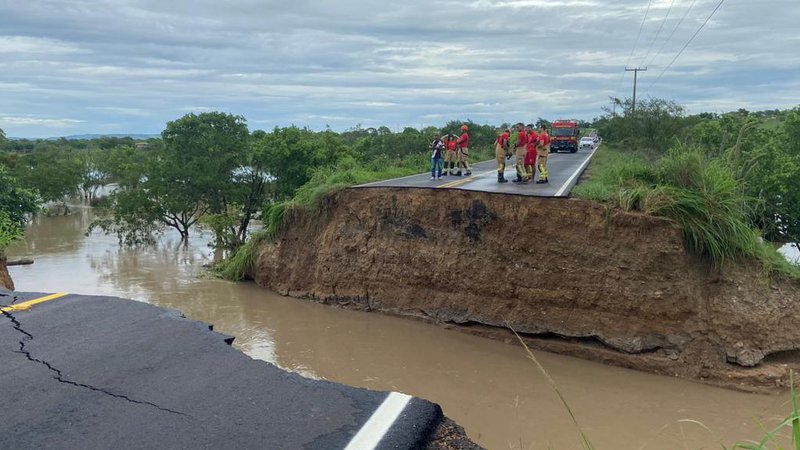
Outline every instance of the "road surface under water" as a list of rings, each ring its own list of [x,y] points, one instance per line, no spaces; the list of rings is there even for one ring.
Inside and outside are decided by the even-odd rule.
[[[180,310],[191,318],[214,324],[217,331],[236,336],[235,345],[247,354],[304,375],[379,390],[397,390],[439,402],[447,415],[463,425],[471,439],[490,449],[580,449],[578,433],[563,405],[521,347],[468,335],[419,322],[371,313],[349,311],[281,296],[248,283],[232,283],[205,277],[202,265],[210,261],[213,251],[206,246],[211,234],[195,234],[188,246],[181,245],[176,235],[167,232],[155,247],[137,249],[121,248],[113,235],[85,234],[94,213],[87,207],[75,207],[71,216],[40,217],[29,227],[25,242],[8,249],[9,257],[33,256],[36,264],[9,268],[19,290],[117,295]],[[539,359],[559,385],[585,433],[597,449],[643,449],[718,448],[745,439],[759,439],[764,435],[756,421],[772,426],[789,413],[788,395],[768,396],[741,393],[537,351]]]

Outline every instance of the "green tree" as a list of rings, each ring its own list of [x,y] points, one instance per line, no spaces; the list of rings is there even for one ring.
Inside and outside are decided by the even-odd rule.
[[[270,133],[263,134],[261,138],[254,144],[254,154],[260,165],[269,175],[273,180],[275,194],[280,200],[293,195],[294,191],[309,180],[314,168],[322,166],[332,166],[342,157],[351,153],[350,148],[345,145],[340,136],[329,130],[318,133],[292,126],[285,128],[276,128]]]
[[[255,144],[267,134],[262,131],[256,131],[251,136],[251,143],[248,147],[248,151],[240,167],[234,170],[226,211],[206,214],[205,222],[214,232],[217,238],[219,246],[234,250],[243,244],[247,238],[249,226],[254,218],[268,202],[272,194],[268,188],[271,177],[267,171],[266,164],[269,159],[267,153],[268,147],[260,146]]]
[[[125,243],[134,244],[152,241],[152,234],[164,227],[171,227],[178,231],[184,241],[188,238],[190,229],[206,214],[225,215],[235,206],[235,192],[234,173],[246,161],[249,132],[243,117],[217,112],[199,114],[189,114],[175,121],[169,122],[162,133],[163,147],[154,149],[142,150],[148,153],[142,164],[135,164],[118,171],[118,175],[124,179],[120,187],[111,197],[112,217],[95,222],[93,226],[102,228],[107,232],[116,232]],[[224,239],[218,234],[216,242],[221,243]],[[126,151],[129,156],[137,154]],[[112,165],[120,166],[118,161]]]
[[[656,155],[662,155],[675,144],[676,138],[680,139],[686,135],[694,121],[686,118],[684,108],[673,101],[656,98],[650,98],[637,102],[635,113],[632,109],[632,103],[630,99],[623,100],[612,98],[612,106],[604,108],[605,113],[596,123],[600,135],[611,142],[620,144],[625,148],[651,152]],[[625,112],[621,116],[618,112]]]
[[[77,194],[81,178],[81,165],[76,152],[67,148],[60,148],[55,145],[46,145],[18,159],[14,167],[14,174],[22,186],[36,191],[44,202],[64,202],[65,198]],[[65,207],[65,213],[69,211]]]
[[[96,195],[98,190],[109,183],[111,175],[107,170],[108,166],[105,162],[111,150],[93,148],[81,151],[77,155],[81,169],[81,180],[79,185],[83,198],[92,201]]]
[[[26,223],[29,216],[37,211],[39,204],[39,199],[33,191],[24,188],[19,184],[17,180],[10,175],[4,166],[0,165],[0,256],[2,256],[2,250],[12,241],[21,237]]]

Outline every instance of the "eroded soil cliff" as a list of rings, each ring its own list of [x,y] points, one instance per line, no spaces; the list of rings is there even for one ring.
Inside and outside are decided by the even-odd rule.
[[[14,285],[9,273],[7,269],[7,261],[6,256],[0,255],[0,288],[6,288],[4,289],[14,290]]]
[[[252,275],[258,284],[281,293],[339,305],[431,320],[479,334],[509,340],[508,326],[521,333],[534,347],[659,373],[677,375],[754,390],[787,385],[788,368],[797,365],[800,342],[800,283],[768,278],[756,264],[744,264],[716,270],[684,249],[680,227],[668,220],[610,210],[599,204],[577,200],[539,198],[450,190],[374,188],[348,189],[328,199],[322,213],[313,215],[290,210],[287,225],[276,240],[265,244],[258,250],[257,269]]]

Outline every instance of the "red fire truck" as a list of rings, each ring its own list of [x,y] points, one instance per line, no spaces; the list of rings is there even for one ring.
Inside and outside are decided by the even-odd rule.
[[[579,138],[579,125],[577,120],[557,120],[552,122],[550,134],[551,141],[550,148],[551,152],[558,152],[562,150],[568,150],[572,153],[578,152]]]

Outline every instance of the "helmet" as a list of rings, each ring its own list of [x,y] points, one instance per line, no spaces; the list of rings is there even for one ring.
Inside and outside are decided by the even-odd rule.
[[[461,127],[461,131],[466,131],[468,130],[468,126],[465,124],[464,123]]]

